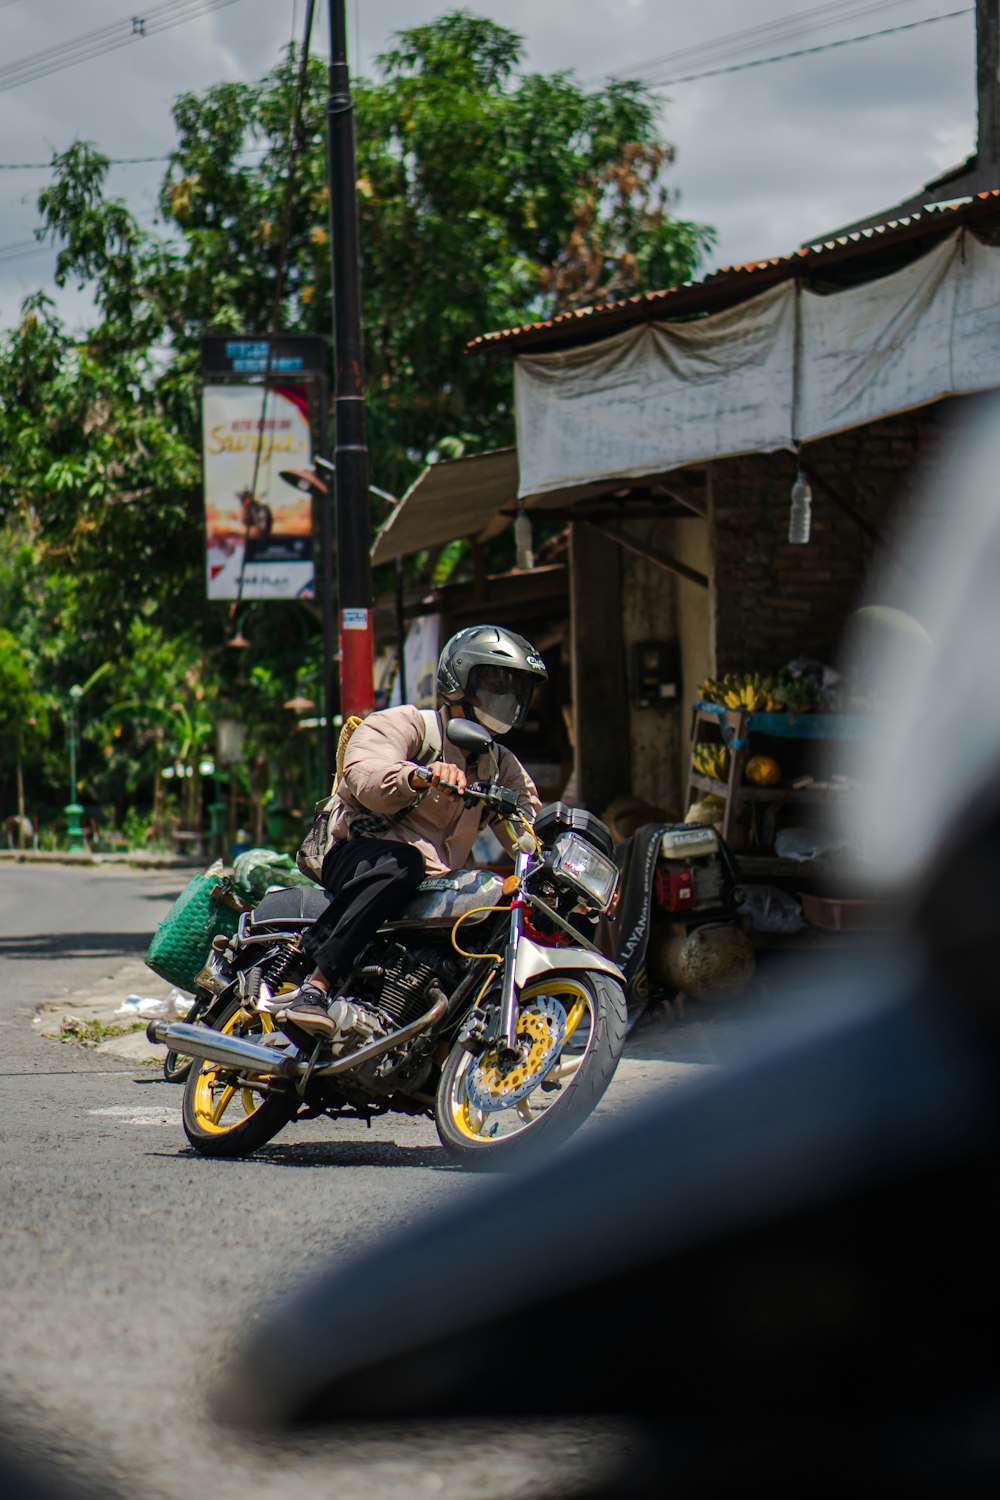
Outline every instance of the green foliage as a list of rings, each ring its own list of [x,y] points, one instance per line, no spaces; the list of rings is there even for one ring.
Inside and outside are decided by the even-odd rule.
[[[0,737],[0,764],[13,764],[22,759],[29,750],[39,745],[48,734],[48,703],[34,686],[31,664],[19,642],[8,630],[0,629],[0,701],[3,705],[4,732]]]
[[[17,526],[19,539],[46,578],[59,581],[56,618],[80,632],[94,655],[106,654],[116,646],[122,624],[140,603],[151,607],[165,620],[178,611],[203,610],[202,553],[198,462],[191,444],[184,441],[152,389],[146,354],[102,343],[104,324],[93,341],[78,345],[69,338],[45,297],[27,303],[22,322],[0,342],[0,518]]]
[[[98,1018],[80,1018],[66,1014],[61,1021],[58,1032],[54,1033],[58,1040],[65,1043],[71,1042],[86,1047],[96,1047],[105,1041],[144,1030],[147,1023],[140,1020],[125,1024],[103,1021]]]

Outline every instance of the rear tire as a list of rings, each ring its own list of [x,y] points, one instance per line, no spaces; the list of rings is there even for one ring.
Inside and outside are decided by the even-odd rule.
[[[190,1073],[193,1059],[171,1049],[165,1055],[162,1071],[166,1082],[183,1083]],[[206,991],[199,991],[183,1019],[185,1023],[193,1023],[204,1017],[209,1017],[213,1006],[218,1006],[218,1001]],[[206,1019],[206,1024],[217,1024],[210,1019]]]
[[[177,1083],[183,1082],[187,1077],[191,1069],[192,1059],[184,1056],[172,1050],[167,1051],[163,1064],[163,1076],[166,1082]]]
[[[526,1055],[522,1062],[506,1069],[493,1049],[478,1057],[456,1044],[444,1065],[436,1097],[435,1116],[439,1139],[450,1156],[472,1170],[490,1171],[513,1165],[540,1148],[551,1149],[565,1141],[590,1115],[609,1085],[627,1039],[625,991],[612,977],[597,971],[537,979],[521,992],[518,1035],[524,1039]]]
[[[192,1063],[187,1079],[182,1104],[182,1124],[189,1142],[199,1153],[208,1156],[231,1159],[248,1156],[272,1139],[297,1113],[300,1100],[290,1087],[273,1081],[268,1088],[254,1087],[252,1078],[238,1084],[232,1071],[210,1060],[198,1060]],[[232,1002],[214,1024],[214,1029],[229,1035],[259,1037],[274,1030],[272,1018],[263,1012],[246,1019],[240,1000]]]

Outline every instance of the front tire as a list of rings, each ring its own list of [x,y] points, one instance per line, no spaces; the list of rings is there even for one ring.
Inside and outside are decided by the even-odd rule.
[[[182,1124],[190,1144],[202,1155],[230,1159],[248,1156],[272,1139],[297,1113],[299,1101],[291,1088],[274,1084],[257,1086],[245,1074],[243,1083],[237,1083],[232,1071],[211,1060],[198,1060],[193,1064],[186,1083],[182,1104]],[[274,1031],[273,1020],[265,1013],[247,1016],[237,999],[231,1003],[215,1023],[215,1029],[226,1034],[258,1038]]]
[[[520,996],[518,1031],[523,1057],[512,1066],[502,1062],[494,1048],[477,1057],[456,1044],[445,1063],[437,1091],[435,1116],[439,1139],[450,1156],[473,1170],[493,1170],[511,1165],[538,1147],[552,1148],[562,1143],[588,1118],[607,1089],[627,1039],[625,993],[614,979],[597,971],[543,978],[525,987]]]

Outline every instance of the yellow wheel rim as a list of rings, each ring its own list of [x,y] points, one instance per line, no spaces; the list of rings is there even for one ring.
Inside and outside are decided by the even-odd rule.
[[[471,1141],[485,1143],[514,1135],[534,1124],[557,1101],[564,1085],[571,1079],[590,1046],[594,1032],[595,1018],[590,994],[571,979],[556,979],[526,988],[521,996],[517,1035],[528,1044],[525,1056],[512,1070],[504,1071],[495,1053],[487,1053],[478,1059],[469,1054],[454,1077],[448,1103],[451,1120],[459,1133]],[[553,1063],[548,1044],[552,1028],[546,1017],[530,1010],[532,1001],[544,997],[556,999],[566,1011],[566,1028],[561,1050]],[[522,1088],[533,1071],[539,1071],[538,1087],[508,1107],[501,1103],[503,1092]],[[496,1097],[498,1108],[480,1108],[470,1094],[471,1069],[478,1069],[478,1092]]]
[[[539,1072],[549,1047],[552,1029],[545,1017],[529,1012],[520,1016],[517,1035],[529,1041],[529,1050],[522,1063],[506,1073],[502,1072],[494,1054],[481,1064],[480,1074],[483,1087],[499,1101],[507,1089],[518,1089],[535,1073]]]
[[[249,1085],[238,1087],[223,1078],[226,1072],[219,1064],[207,1060],[202,1063],[194,1081],[193,1094],[193,1110],[199,1128],[206,1133],[222,1135],[235,1129],[261,1108],[267,1095]],[[253,1018],[252,1028],[244,1025],[245,1012],[237,1009],[221,1029],[222,1035],[247,1034],[251,1029],[261,1034],[275,1030],[271,1016],[261,1012]]]

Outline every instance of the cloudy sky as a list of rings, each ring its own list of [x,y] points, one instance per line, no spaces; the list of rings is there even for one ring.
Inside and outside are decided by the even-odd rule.
[[[715,225],[719,243],[708,268],[790,251],[802,242],[899,201],[975,149],[975,47],[972,0],[633,0],[481,0],[468,5],[523,36],[528,69],[573,71],[582,82],[598,84],[610,74],[646,79],[663,99],[663,134],[678,150],[670,175],[684,215]],[[305,0],[157,0],[142,11],[139,0],[54,0],[0,0],[0,328],[15,320],[22,297],[42,287],[50,291],[71,323],[85,315],[85,299],[52,286],[52,253],[34,244],[35,200],[48,175],[34,166],[83,136],[113,158],[165,155],[173,143],[169,104],[178,93],[228,79],[256,79],[273,64],[283,44],[301,32]],[[396,29],[432,19],[450,7],[446,0],[347,0],[352,72],[368,73]],[[152,223],[160,164],[134,163],[114,167],[111,188],[127,200],[143,223]],[[319,0],[318,50],[326,44],[326,6]],[[132,37],[135,15],[145,19],[145,35]],[[866,41],[837,46],[846,39],[882,32]],[[805,52],[799,56],[753,66],[761,60]]]

